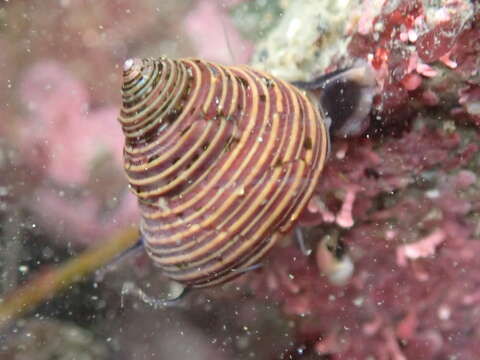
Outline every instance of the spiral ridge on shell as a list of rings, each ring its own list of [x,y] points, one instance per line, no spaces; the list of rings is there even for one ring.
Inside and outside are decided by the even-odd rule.
[[[242,270],[259,262],[272,246],[292,228],[311,197],[320,176],[327,153],[328,134],[317,106],[308,99],[307,95],[292,85],[246,66],[224,66],[197,59],[174,60],[162,57],[158,59],[130,59],[124,65],[122,95],[123,104],[119,118],[125,136],[124,165],[131,190],[137,196],[142,217],[140,227],[147,253],[168,277],[193,287],[211,286],[225,282],[239,275]]]

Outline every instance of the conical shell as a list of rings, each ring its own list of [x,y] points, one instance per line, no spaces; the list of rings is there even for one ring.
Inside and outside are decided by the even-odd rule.
[[[312,103],[302,91],[287,83],[245,66],[227,67],[196,59],[161,59],[128,60],[124,65],[123,104],[119,119],[126,138],[124,152],[125,168],[131,189],[138,198],[142,216],[141,230],[148,254],[168,277],[193,287],[210,286],[224,282],[239,275],[241,270],[258,263],[275,242],[291,229],[310,198],[319,178],[327,154],[328,140],[326,128],[316,105]]]

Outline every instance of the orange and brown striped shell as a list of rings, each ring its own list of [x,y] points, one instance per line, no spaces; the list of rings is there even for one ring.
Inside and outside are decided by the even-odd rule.
[[[238,270],[257,263],[275,243],[291,229],[309,200],[317,183],[327,154],[328,134],[318,109],[303,92],[285,82],[246,66],[223,66],[196,59],[174,60],[163,58],[127,60],[124,67],[122,94],[123,104],[119,119],[126,137],[124,152],[126,173],[132,190],[138,199],[142,217],[141,230],[147,253],[168,277],[193,287],[209,286],[225,282],[239,275]]]

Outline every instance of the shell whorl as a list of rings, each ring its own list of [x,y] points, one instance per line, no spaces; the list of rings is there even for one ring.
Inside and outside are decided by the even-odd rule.
[[[236,269],[245,268],[258,262],[280,237],[291,229],[310,198],[319,178],[327,153],[328,135],[319,111],[300,90],[285,82],[245,66],[223,66],[196,59],[175,60],[160,58],[127,60],[124,67],[122,93],[123,105],[119,118],[125,136],[124,163],[131,189],[138,198],[142,216],[141,229],[147,252],[168,277],[194,287],[210,286],[224,282],[241,274]]]

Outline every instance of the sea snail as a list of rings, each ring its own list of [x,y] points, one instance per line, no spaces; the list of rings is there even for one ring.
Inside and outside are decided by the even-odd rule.
[[[322,89],[327,93],[325,84],[340,79],[337,72],[315,82],[297,84],[312,91],[308,92],[293,85],[247,66],[224,66],[197,59],[174,60],[162,57],[158,59],[129,59],[124,64],[122,94],[123,104],[119,118],[125,137],[124,165],[130,187],[137,197],[142,217],[140,227],[144,245],[150,257],[166,276],[191,288],[210,286],[226,282],[242,273],[238,270],[257,264],[273,245],[293,228],[312,195],[328,155],[329,137],[325,111],[321,109],[314,92]],[[342,115],[343,119],[358,115],[358,107],[369,107],[369,102],[353,96],[356,107]],[[339,107],[338,102],[321,101],[331,107]],[[359,88],[368,88],[364,83]]]

